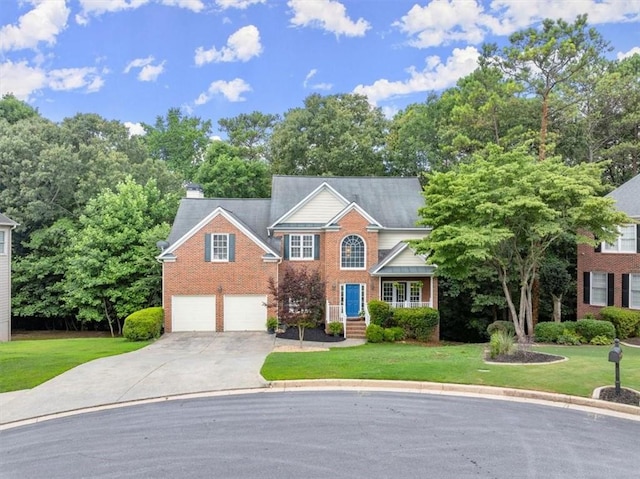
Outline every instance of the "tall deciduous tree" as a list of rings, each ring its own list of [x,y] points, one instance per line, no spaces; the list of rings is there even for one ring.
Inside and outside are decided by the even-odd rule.
[[[335,175],[339,176],[360,175],[378,175],[384,172],[384,156],[383,152],[388,122],[380,109],[370,106],[365,96],[353,94],[342,94],[326,96],[312,94],[305,99],[303,108],[294,108],[285,113],[283,121],[275,126],[269,146],[270,159],[274,173],[297,175]]]
[[[78,319],[84,322],[106,320],[113,334],[115,326],[120,334],[123,319],[136,310],[159,304],[161,283],[160,265],[155,259],[157,252],[155,243],[169,234],[169,221],[173,218],[176,202],[162,197],[153,180],[143,186],[137,184],[129,177],[125,182],[118,184],[115,193],[107,189],[88,203],[84,213],[80,218],[78,232],[72,239],[69,251],[68,265],[64,282],[67,304],[78,311]]]
[[[179,108],[170,108],[166,117],[158,116],[154,125],[143,124],[146,133],[144,140],[152,158],[165,161],[171,170],[179,173],[184,180],[192,180],[198,165],[203,161],[205,152],[210,140],[212,126],[210,120],[203,121],[198,117],[191,117],[184,115]]]
[[[442,275],[464,279],[478,266],[490,267],[496,270],[518,338],[522,340],[533,331],[532,306],[532,286],[535,276],[547,250],[563,236],[569,235],[574,241],[596,244],[584,232],[594,232],[599,240],[609,241],[617,236],[617,225],[630,221],[625,214],[615,211],[611,200],[599,195],[604,191],[601,181],[602,165],[582,164],[572,167],[565,165],[555,157],[541,163],[522,148],[507,152],[495,147],[482,156],[478,155],[472,162],[461,164],[450,172],[432,174],[424,192],[426,204],[420,211],[420,223],[434,228],[428,237],[416,243],[418,252],[429,253],[429,261],[437,264]],[[519,292],[519,307],[515,302],[512,289]],[[511,278],[516,278],[516,283],[511,285]]]
[[[239,149],[221,141],[216,141],[211,144],[206,154],[206,160],[199,166],[193,180],[202,186],[206,197],[247,198],[268,198],[270,191],[270,177],[268,165],[261,161],[252,161],[241,158]]]
[[[560,85],[571,83],[589,64],[598,60],[608,49],[608,45],[594,28],[587,28],[587,15],[579,15],[572,25],[560,19],[556,20],[546,19],[542,21],[542,29],[530,28],[516,32],[510,36],[510,44],[499,51],[495,44],[487,44],[483,46],[483,56],[480,64],[496,66],[517,81],[525,85],[541,99],[541,107],[539,137],[539,160],[545,160],[546,152],[550,102],[552,94]]]
[[[266,160],[266,151],[271,134],[274,127],[280,119],[279,115],[268,114],[255,111],[248,114],[244,113],[232,118],[225,118],[218,120],[220,130],[226,133],[230,144],[239,148],[242,157],[251,160]]]

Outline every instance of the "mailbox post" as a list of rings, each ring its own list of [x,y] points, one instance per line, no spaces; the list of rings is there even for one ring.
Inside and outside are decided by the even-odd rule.
[[[614,346],[609,352],[608,360],[615,363],[615,391],[616,395],[620,395],[620,372],[619,365],[623,355],[620,345],[619,339],[617,337],[614,341]]]

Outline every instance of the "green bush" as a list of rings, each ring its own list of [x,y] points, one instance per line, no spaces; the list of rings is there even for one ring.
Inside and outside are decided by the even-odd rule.
[[[633,335],[640,320],[640,312],[630,310],[612,306],[601,308],[600,314],[601,318],[606,321],[610,321],[615,326],[616,334],[619,339],[625,339]]]
[[[366,329],[365,335],[368,342],[375,343],[379,343],[383,342],[384,338],[384,327],[374,324],[370,324]]]
[[[393,342],[395,341],[395,337],[393,331],[389,328],[385,328],[383,331],[384,341],[387,342]]]
[[[614,325],[608,321],[592,319],[581,319],[575,325],[575,331],[579,336],[583,337],[585,341],[590,343],[592,339],[598,336],[604,336],[610,340],[609,345],[615,337],[615,333],[616,333]]]
[[[422,341],[426,341],[430,339],[439,322],[439,314],[438,310],[428,307],[420,307],[418,308],[399,308],[394,311],[394,319],[397,323],[404,331],[406,338],[415,339]]]
[[[368,302],[368,309],[371,323],[381,326],[385,328],[396,326],[393,320],[393,311],[390,305],[384,301],[376,300],[372,300]]]
[[[487,326],[487,332],[491,337],[496,331],[501,331],[508,332],[515,335],[515,327],[512,321],[495,321]]]
[[[395,326],[397,327],[392,327],[387,329],[392,332],[393,336],[393,341],[400,341],[405,339],[406,335],[404,329],[401,327]]]
[[[328,326],[329,332],[334,336],[339,336],[343,334],[343,324],[340,322],[330,322]]]
[[[153,307],[137,311],[128,316],[125,320],[123,331],[123,336],[132,341],[143,341],[151,339],[158,338],[161,334],[164,317],[164,312],[162,307]]]
[[[562,334],[558,338],[556,342],[563,345],[580,345],[582,342],[580,336],[573,331],[569,329],[565,328]]]
[[[589,344],[594,345],[609,345],[613,343],[612,339],[605,335],[600,335],[592,338],[589,342]]]
[[[535,340],[538,342],[547,343],[553,343],[557,342],[558,337],[561,336],[566,327],[567,323],[545,322],[539,322],[534,329]]]
[[[640,323],[639,321],[636,325],[635,331],[634,332],[633,337],[640,337]]]
[[[515,349],[515,344],[514,335],[508,331],[498,330],[491,334],[489,346],[490,357],[494,358],[501,355],[510,355]]]

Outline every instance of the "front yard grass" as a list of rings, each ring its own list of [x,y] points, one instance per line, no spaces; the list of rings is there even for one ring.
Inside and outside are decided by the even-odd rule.
[[[260,374],[268,380],[315,379],[329,378],[354,379],[402,380],[484,385],[536,390],[589,397],[595,388],[614,384],[614,364],[608,362],[609,346],[535,346],[536,350],[566,357],[570,360],[561,363],[534,365],[488,364],[483,361],[484,345],[469,345],[426,347],[421,345],[381,343],[348,348],[334,348],[328,351],[302,353],[273,353],[268,356]],[[620,364],[622,386],[640,391],[640,348],[623,347],[623,358]]]
[[[149,344],[151,342],[132,342],[122,338],[93,338],[89,339],[61,339],[16,341],[0,343],[0,393],[32,388],[80,364],[102,357],[116,355],[136,350]]]

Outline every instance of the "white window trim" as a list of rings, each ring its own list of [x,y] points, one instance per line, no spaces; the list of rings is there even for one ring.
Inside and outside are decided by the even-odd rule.
[[[640,282],[640,273],[629,273],[629,309],[640,310],[640,290],[636,290],[638,297],[638,305],[634,305],[634,298],[635,296],[634,291],[632,288],[633,277],[637,277]]]
[[[419,289],[419,297],[418,301],[411,301],[411,285],[421,283],[421,281],[382,281],[382,294],[384,294],[384,284],[392,284],[392,303],[412,303],[416,302],[421,303],[423,302],[423,296],[422,285]],[[397,290],[396,283],[400,283],[404,284],[405,292],[405,301],[398,301],[397,296]],[[385,299],[382,300],[386,301]]]
[[[605,272],[600,272],[596,271],[590,273],[590,299],[589,304],[593,306],[607,306],[607,302],[608,288],[607,284],[608,280],[608,274]],[[594,300],[594,274],[604,275],[605,279],[605,284],[604,288],[605,292],[604,301],[603,303],[595,303]]]
[[[314,261],[314,254],[316,246],[315,243],[315,234],[289,234],[289,260],[294,261]],[[304,254],[304,237],[311,237],[311,255],[307,257]],[[300,246],[295,248],[299,248],[300,252],[300,256],[297,257],[293,255],[294,248],[292,243],[294,237],[300,237]]]
[[[216,262],[220,263],[225,262],[229,262],[229,234],[225,233],[211,233],[211,248],[210,252],[211,258],[211,262]],[[214,252],[215,242],[215,236],[226,236],[226,255],[225,259],[215,258]]]
[[[610,244],[602,241],[600,252],[608,254],[632,254],[636,253],[637,237],[637,229],[635,224],[625,224],[618,228],[619,233],[620,233],[615,242],[615,243]],[[629,228],[633,231],[632,236],[633,240],[633,247],[629,250],[622,250],[622,228]]]
[[[339,245],[339,253],[340,269],[343,270],[359,271],[366,270],[367,254],[367,244],[364,238],[357,234],[347,234],[342,240]],[[342,247],[346,239],[352,236],[357,237],[361,239],[363,243],[363,267],[342,267]]]
[[[7,255],[8,250],[8,246],[7,244],[9,235],[8,235],[6,231],[2,230],[1,232],[0,230],[0,234],[2,237],[2,242],[0,242],[0,255]]]

